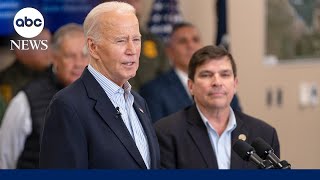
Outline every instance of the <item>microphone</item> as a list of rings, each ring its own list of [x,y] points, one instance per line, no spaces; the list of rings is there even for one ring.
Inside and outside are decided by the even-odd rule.
[[[258,137],[253,141],[252,145],[256,150],[257,154],[264,159],[267,159],[271,161],[274,166],[278,169],[291,169],[291,164],[289,164],[286,160],[282,160],[282,162],[274,153],[274,151],[271,146],[262,139],[263,138]]]
[[[261,159],[256,153],[254,148],[250,145],[244,141],[240,140],[239,140],[235,142],[233,146],[233,149],[243,160],[252,162],[255,165],[260,169],[273,169],[274,167],[270,161]]]
[[[118,107],[116,107],[116,112],[117,110],[116,114],[117,116],[121,116],[122,115],[120,111],[120,108]]]

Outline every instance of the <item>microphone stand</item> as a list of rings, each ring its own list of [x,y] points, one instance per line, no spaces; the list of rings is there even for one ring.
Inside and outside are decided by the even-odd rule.
[[[271,161],[267,160],[263,160],[262,163],[259,164],[258,168],[261,169],[275,169]]]

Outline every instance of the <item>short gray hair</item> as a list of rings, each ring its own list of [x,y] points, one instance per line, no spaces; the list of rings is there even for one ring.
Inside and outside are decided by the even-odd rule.
[[[136,12],[133,6],[127,3],[114,1],[110,1],[112,2],[107,2],[99,4],[99,5],[92,9],[86,17],[83,24],[84,32],[86,37],[90,36],[95,40],[101,39],[100,38],[97,32],[99,28],[99,16],[104,13],[112,12],[125,13],[131,13],[136,14]]]
[[[66,37],[67,36],[71,36],[77,33],[81,33],[84,34],[82,26],[78,24],[74,23],[69,23],[61,27],[55,32],[53,37],[52,40],[52,49],[55,51],[60,49],[62,39]]]

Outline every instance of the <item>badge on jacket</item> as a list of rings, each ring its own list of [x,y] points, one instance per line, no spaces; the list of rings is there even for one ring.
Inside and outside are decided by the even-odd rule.
[[[153,59],[157,57],[158,56],[158,52],[156,47],[156,43],[154,41],[150,40],[145,40],[143,43],[143,55],[150,59]]]
[[[1,86],[0,84],[0,93],[3,97],[4,99],[7,103],[11,100],[13,95],[12,91],[12,87],[10,85],[6,84],[2,84]]]

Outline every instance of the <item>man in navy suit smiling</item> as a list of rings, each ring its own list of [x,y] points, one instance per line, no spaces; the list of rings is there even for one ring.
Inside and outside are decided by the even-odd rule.
[[[84,22],[84,30],[86,37],[86,44],[90,58],[90,64],[85,70],[80,79],[61,91],[53,98],[46,114],[40,153],[40,168],[119,169],[155,169],[160,166],[159,147],[155,133],[152,127],[151,118],[145,100],[136,93],[131,90],[131,85],[127,82],[130,78],[134,77],[138,68],[141,45],[141,37],[138,20],[135,14],[135,10],[130,4],[119,2],[107,2],[99,5],[89,12]]]

